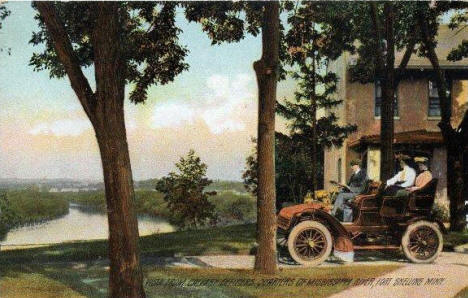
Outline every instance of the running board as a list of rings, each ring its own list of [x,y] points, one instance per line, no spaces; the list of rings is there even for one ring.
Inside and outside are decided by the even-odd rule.
[[[388,249],[400,249],[400,246],[390,245],[368,245],[364,246],[353,246],[354,250],[371,250]]]

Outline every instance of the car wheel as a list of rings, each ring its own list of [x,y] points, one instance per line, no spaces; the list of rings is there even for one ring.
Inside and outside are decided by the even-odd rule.
[[[318,265],[325,261],[329,256],[331,252],[333,244],[332,243],[332,237],[329,230],[322,223],[315,221],[303,221],[294,227],[288,237],[288,250],[292,258],[298,263],[305,266],[313,266]]]
[[[418,221],[408,226],[402,238],[402,248],[405,255],[409,260],[415,263],[432,263],[438,256],[442,250],[443,246],[443,236],[437,224],[426,221]]]

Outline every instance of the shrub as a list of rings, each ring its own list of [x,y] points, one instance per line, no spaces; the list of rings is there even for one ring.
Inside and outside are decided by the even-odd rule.
[[[449,222],[450,219],[449,214],[449,207],[445,204],[438,202],[436,202],[433,207],[432,211],[432,215],[437,219],[443,222]]]
[[[222,225],[232,224],[251,223],[256,221],[256,200],[253,196],[244,194],[238,194],[231,191],[227,191],[216,195],[210,198],[210,202],[214,203],[219,224]]]
[[[213,224],[216,220],[214,209],[214,205],[208,201],[208,197],[217,193],[213,192],[205,192],[204,189],[213,182],[206,178],[207,165],[201,162],[200,158],[196,156],[194,151],[191,149],[186,157],[182,157],[176,165],[178,172],[172,172],[167,176],[157,182],[156,189],[164,194],[164,200],[167,202],[170,213],[169,221],[173,224],[181,228],[197,228],[209,224]]]

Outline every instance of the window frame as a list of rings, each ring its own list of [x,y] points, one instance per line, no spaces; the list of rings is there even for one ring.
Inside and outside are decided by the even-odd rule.
[[[427,112],[427,117],[430,119],[440,119],[442,114],[441,107],[440,97],[439,97],[437,88],[438,88],[436,83],[435,80],[429,79],[428,80],[427,88],[428,92]],[[435,100],[439,101],[438,102],[438,115],[434,114],[431,114],[431,101]],[[436,96],[431,95],[431,87],[437,90],[436,95]],[[449,99],[451,100],[451,93],[450,91]],[[432,85],[434,85],[437,87],[432,87]]]
[[[374,118],[376,119],[380,119],[381,117],[381,110],[382,94],[382,90],[381,81],[379,80],[375,80],[374,83]],[[399,90],[398,86],[395,90],[394,99],[394,119],[399,119],[399,96],[398,88]],[[378,86],[380,89],[380,96],[381,97],[377,96],[378,92]],[[379,113],[376,112],[378,111]]]

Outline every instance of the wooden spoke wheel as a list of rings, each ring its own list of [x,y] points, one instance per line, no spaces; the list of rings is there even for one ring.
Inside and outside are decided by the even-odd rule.
[[[432,223],[427,221],[418,221],[408,226],[402,238],[402,247],[406,257],[411,261],[415,263],[431,263],[436,259],[442,250],[443,246],[443,238],[439,228],[436,223]]]
[[[314,266],[319,264],[326,260],[330,254],[332,249],[332,237],[326,226],[319,222],[315,221],[303,221],[294,227],[288,237],[288,250],[292,258],[298,263],[307,266]]]

